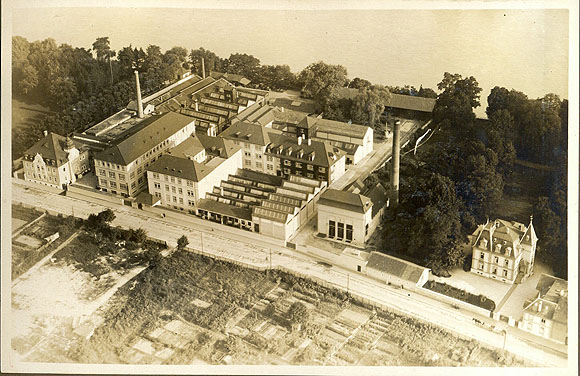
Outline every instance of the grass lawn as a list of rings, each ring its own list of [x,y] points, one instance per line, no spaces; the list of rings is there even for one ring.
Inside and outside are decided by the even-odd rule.
[[[26,103],[21,100],[13,98],[12,101],[12,129],[17,128],[30,126],[32,124],[40,121],[48,115],[52,114],[52,111],[48,108],[38,104]]]
[[[465,365],[484,365],[489,366],[526,365],[522,361],[503,351],[484,347],[473,341],[466,341],[438,327],[389,312],[374,313],[372,309],[348,300],[342,291],[328,289],[309,281],[281,272],[259,272],[184,251],[177,251],[152,265],[120,289],[103,309],[104,322],[89,340],[79,339],[68,354],[75,361],[95,363],[114,362],[137,364],[189,364],[197,359],[210,364],[312,364],[343,365],[351,364],[402,365],[457,365],[458,359]],[[292,328],[287,320],[287,308],[296,301],[303,302],[313,317],[302,326]],[[370,353],[374,342],[381,349],[373,359]],[[265,308],[271,303],[275,306],[274,311]],[[236,321],[226,328],[232,317]]]

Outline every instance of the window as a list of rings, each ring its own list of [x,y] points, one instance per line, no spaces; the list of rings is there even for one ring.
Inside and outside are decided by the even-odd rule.
[[[339,222],[338,225],[337,239],[340,240],[342,240],[344,237],[344,223]]]
[[[246,160],[245,163],[246,166],[251,166],[251,160]]]
[[[124,181],[125,179],[125,175],[120,173],[118,174],[119,180],[120,180]]]
[[[154,185],[155,189],[160,189],[161,187],[160,183],[155,182]]]
[[[128,188],[127,184],[123,183],[120,183],[119,185],[120,189],[125,190],[125,192]]]
[[[182,182],[181,178],[177,178],[177,184],[180,185],[182,184]]]
[[[273,165],[269,164],[267,164],[267,169],[271,171],[273,171]]]
[[[480,255],[480,259],[484,259],[485,254],[482,252]]]
[[[335,236],[335,229],[336,225],[335,221],[329,221],[328,230],[328,235],[330,238],[334,238]]]
[[[183,204],[183,198],[179,198],[179,203],[182,204]]]
[[[169,185],[165,185],[165,190],[168,191],[169,191],[170,187],[169,189]]]
[[[190,190],[188,190],[187,193],[189,197],[194,197],[194,192]]]
[[[505,262],[505,266],[508,267],[509,265],[509,260],[506,259]]]
[[[165,181],[169,181],[169,177],[166,175],[164,175]]]
[[[302,163],[300,162],[295,162],[295,167],[298,168],[302,168]]]
[[[114,181],[110,181],[109,183],[111,188],[117,188],[117,183]]]
[[[166,195],[166,202],[170,202],[171,200],[171,196],[170,195]]]
[[[193,187],[193,182],[188,180],[187,182],[187,186],[189,187]]]
[[[291,161],[289,160],[284,160],[284,165],[287,166],[291,166]]]
[[[188,205],[191,206],[195,206],[195,202],[191,200],[188,200]]]
[[[101,176],[106,176],[106,171],[101,169],[99,172]]]
[[[543,318],[542,317],[541,322],[545,324],[546,322],[547,321]]]
[[[131,187],[133,190],[136,186],[136,183],[134,182],[131,183]]]
[[[483,270],[484,266],[484,264],[482,261],[479,265],[479,269]]]
[[[307,164],[307,169],[311,171],[315,170],[314,169],[314,166],[309,164],[308,166]]]
[[[318,171],[322,173],[326,172],[326,168],[324,167],[319,167]]]
[[[347,242],[351,242],[353,238],[352,239],[353,233],[353,226],[348,224],[346,226],[346,240]]]
[[[173,176],[171,177],[170,178],[171,183],[175,183],[175,179]]]
[[[307,173],[307,177],[309,178],[313,178],[315,176],[311,173]]]
[[[262,155],[260,154],[256,154],[258,153],[255,154],[256,158],[261,159],[262,159]]]
[[[494,268],[492,273],[495,274],[497,274],[497,268]]]
[[[284,174],[289,175],[291,172],[289,168],[284,168]]]
[[[256,162],[256,167],[260,169],[262,169],[263,165],[262,167],[262,162]]]
[[[155,196],[158,198],[161,198],[161,193],[159,192],[155,192]]]
[[[365,226],[365,236],[368,235],[369,226],[367,223]]]
[[[175,193],[176,193],[176,187],[174,186],[172,186],[171,189],[172,192]]]
[[[177,202],[177,198],[174,196],[173,195],[172,199],[175,204]]]
[[[135,176],[135,172],[134,171],[130,173],[130,179],[133,179]]]
[[[178,188],[178,192],[179,194],[183,194],[183,192],[182,188]]]
[[[144,179],[142,176],[138,178],[138,183],[140,184],[144,183]]]
[[[159,174],[158,173],[154,173],[152,174],[154,179],[159,179]]]
[[[506,277],[507,277],[508,273],[507,270],[504,270],[503,272],[503,276]]]
[[[143,170],[142,171],[142,167],[139,167],[137,170],[137,174],[141,174]]]
[[[267,157],[267,161],[269,162],[273,161],[273,157],[268,155]]]
[[[100,180],[100,185],[105,186],[107,186],[108,182],[107,180],[103,179]]]
[[[247,151],[245,151],[244,154],[246,157],[251,157],[251,153]]]

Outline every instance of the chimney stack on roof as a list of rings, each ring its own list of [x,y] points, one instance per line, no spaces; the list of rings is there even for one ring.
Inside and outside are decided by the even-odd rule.
[[[139,74],[137,70],[134,71],[136,80],[137,104],[138,110],[138,115],[139,119],[144,117],[143,110],[143,106],[141,94],[139,78]]]
[[[393,198],[393,206],[397,206],[399,202],[399,179],[400,157],[400,120],[395,120],[393,128],[393,134],[392,157],[392,167],[390,183],[391,183],[391,194]]]
[[[198,112],[199,110],[198,100],[196,99],[194,103],[195,103],[195,111]]]
[[[48,136],[48,131],[46,130],[44,130],[43,133],[44,136]]]

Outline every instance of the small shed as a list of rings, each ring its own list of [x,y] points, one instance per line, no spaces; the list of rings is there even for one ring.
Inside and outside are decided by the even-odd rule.
[[[428,279],[429,273],[429,269],[401,259],[378,252],[374,251],[370,255],[366,266],[367,275],[384,281],[392,285],[399,286],[406,289],[413,290],[417,287],[421,287]]]

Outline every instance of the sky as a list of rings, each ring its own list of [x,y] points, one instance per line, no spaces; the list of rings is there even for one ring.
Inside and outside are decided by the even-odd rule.
[[[568,98],[568,11],[535,9],[517,10],[292,10],[134,8],[58,8],[42,7],[13,9],[12,25],[13,35],[24,36],[30,41],[52,37],[58,42],[89,49],[97,37],[108,36],[114,51],[128,45],[145,48],[150,44],[158,45],[165,50],[177,45],[192,50],[203,46],[224,58],[235,52],[252,54],[261,60],[262,64],[288,64],[294,72],[298,72],[311,63],[319,61],[346,66],[350,78],[361,77],[374,83],[392,86],[414,85],[435,88],[445,71],[475,77],[483,90],[481,97],[482,106],[475,111],[483,117],[488,93],[495,85],[522,91],[533,99],[551,92]]]

